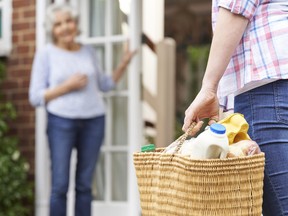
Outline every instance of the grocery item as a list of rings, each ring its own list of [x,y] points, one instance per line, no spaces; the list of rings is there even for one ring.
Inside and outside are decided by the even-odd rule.
[[[228,138],[229,142],[229,144],[232,144],[242,140],[251,140],[251,139],[248,134],[249,125],[245,119],[243,114],[238,113],[234,113],[230,115],[223,119],[218,122],[219,123],[225,126],[226,130],[226,134]]]
[[[148,145],[143,145],[141,148],[141,152],[148,152],[155,151],[155,145],[153,144],[146,144]]]
[[[249,140],[243,140],[229,146],[229,150],[227,154],[227,158],[237,157],[244,156],[248,156],[252,155],[259,154],[261,151],[258,145],[255,141]]]
[[[176,150],[179,144],[178,140],[177,140],[173,142],[169,145],[163,150],[163,153],[173,154],[176,153]]]
[[[193,142],[195,139],[193,136],[192,138],[184,141],[179,151],[179,153],[185,156],[190,156],[192,153],[194,147],[193,146]]]
[[[191,151],[190,158],[195,159],[203,159],[222,158],[226,158],[229,148],[229,143],[228,138],[225,133],[226,132],[226,128],[222,124],[214,123],[204,131],[201,133],[193,140],[190,151]]]

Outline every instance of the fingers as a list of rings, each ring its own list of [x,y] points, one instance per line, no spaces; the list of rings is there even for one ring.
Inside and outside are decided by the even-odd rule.
[[[192,122],[191,118],[190,118],[186,115],[184,119],[184,123],[182,129],[182,130],[186,132],[191,124],[192,124]]]
[[[190,136],[193,136],[200,131],[204,123],[203,121],[198,121],[196,124],[194,121],[195,125],[193,128],[189,133]],[[184,125],[183,125],[182,129],[185,133],[188,129],[189,131],[190,126],[194,123],[191,120],[191,118],[189,118],[186,116],[184,121]],[[209,118],[208,125],[212,125],[210,124],[217,123],[219,121],[219,117],[218,116],[214,116]]]
[[[83,73],[77,72],[79,73],[76,73],[70,77],[74,76],[80,79],[83,79],[87,77],[87,75]]]
[[[84,85],[85,87],[88,81],[87,75],[82,73],[78,73],[74,75],[70,78],[71,85],[74,86],[73,89],[80,89],[84,87]]]
[[[132,51],[128,50],[130,51],[127,51],[128,60],[129,59],[130,61],[132,57],[136,54],[138,50],[136,49]]]
[[[189,135],[194,136],[202,127],[204,122],[202,121],[197,121],[199,122],[194,121],[194,123],[190,118],[186,116],[184,120],[184,124],[182,128],[182,130],[186,132],[186,131],[191,129],[190,128],[192,125],[193,127],[190,132],[189,130]]]
[[[124,44],[123,48],[124,46],[124,52],[126,52],[130,50],[130,40],[128,39]]]
[[[199,132],[202,127],[204,122],[202,121],[198,121],[200,122],[197,122],[195,126],[193,128],[189,133],[190,136],[194,136],[195,134]]]
[[[82,87],[86,86],[87,82],[87,77],[85,77],[87,76],[83,77],[79,80],[80,84],[80,87]]]
[[[219,117],[217,116],[212,116],[214,117],[210,117],[208,123],[208,125],[210,125],[214,123],[217,123],[219,121]]]

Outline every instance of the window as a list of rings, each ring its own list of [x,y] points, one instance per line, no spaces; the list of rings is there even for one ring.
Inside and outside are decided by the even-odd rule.
[[[11,30],[12,8],[12,4],[11,0],[0,0],[0,56],[5,56],[9,55],[10,52],[12,47],[11,40]]]

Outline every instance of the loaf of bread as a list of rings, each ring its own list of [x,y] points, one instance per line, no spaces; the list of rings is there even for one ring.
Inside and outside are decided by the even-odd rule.
[[[227,158],[237,157],[244,156],[254,155],[260,153],[261,151],[258,145],[255,141],[249,140],[242,140],[238,142],[230,145],[229,148],[228,155],[227,153]]]

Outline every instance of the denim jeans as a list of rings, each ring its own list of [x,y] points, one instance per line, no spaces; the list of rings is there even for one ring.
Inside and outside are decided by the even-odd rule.
[[[100,149],[104,136],[104,128],[105,120],[104,116],[88,119],[69,119],[56,116],[52,114],[48,113],[48,124],[47,131],[50,150],[52,177],[52,183],[50,199],[50,216],[66,216],[66,208],[67,194],[69,183],[70,160],[73,147],[77,149],[77,160],[75,182],[76,187],[75,208],[75,216],[91,216],[91,205],[92,197],[91,189],[93,172],[96,164]]]
[[[264,185],[263,208],[263,216],[288,216],[288,80],[279,80],[251,90],[235,97],[235,112],[242,113],[249,124],[249,134],[251,138],[258,143],[262,151],[265,152],[265,170]]]

